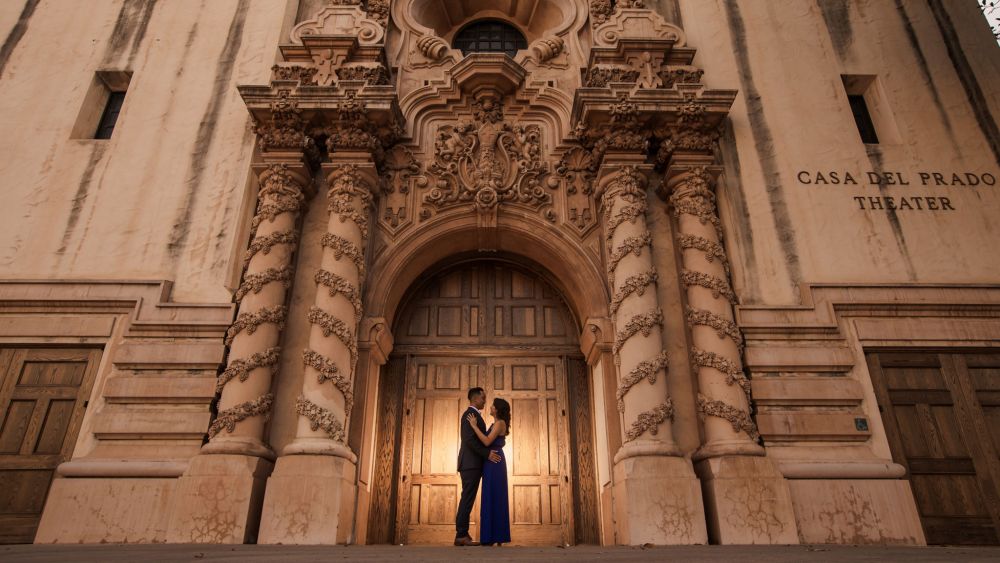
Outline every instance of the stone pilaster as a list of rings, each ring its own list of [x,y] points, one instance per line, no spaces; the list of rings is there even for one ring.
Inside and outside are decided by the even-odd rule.
[[[709,534],[714,544],[775,544],[798,543],[798,537],[788,484],[758,443],[759,435],[751,414],[751,385],[742,367],[743,338],[732,311],[738,300],[731,286],[729,266],[723,245],[722,227],[717,211],[715,187],[720,168],[713,165],[711,150],[716,137],[715,131],[706,124],[704,107],[690,97],[679,109],[677,125],[662,146],[660,156],[669,163],[665,172],[661,194],[669,194],[668,202],[676,222],[676,239],[682,255],[680,282],[684,286],[687,300],[685,316],[691,336],[690,361],[697,374],[698,390],[697,407],[704,420],[704,442],[694,455],[697,472],[702,481]]]
[[[265,426],[272,407],[272,383],[280,354],[281,333],[285,325],[287,293],[293,278],[294,255],[299,239],[299,220],[311,182],[311,171],[301,150],[307,145],[298,111],[293,101],[282,95],[273,103],[271,122],[257,126],[262,162],[253,166],[260,185],[257,208],[251,224],[253,237],[245,256],[242,282],[234,297],[238,304],[236,320],[227,332],[228,362],[217,383],[218,413],[209,430],[210,439],[179,481],[177,495],[168,530],[168,542],[243,543],[255,539],[265,480],[273,467],[274,453],[265,441]]]

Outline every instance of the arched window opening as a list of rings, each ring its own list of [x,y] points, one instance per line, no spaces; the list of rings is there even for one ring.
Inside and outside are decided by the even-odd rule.
[[[464,56],[474,52],[488,52],[503,53],[513,57],[519,49],[527,49],[527,42],[523,34],[513,26],[505,22],[497,20],[480,20],[469,24],[457,33],[454,40],[454,48],[461,50]]]

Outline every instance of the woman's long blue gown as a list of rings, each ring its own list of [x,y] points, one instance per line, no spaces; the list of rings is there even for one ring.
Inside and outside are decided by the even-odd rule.
[[[505,436],[498,436],[490,446],[490,450],[498,451],[502,461],[495,463],[486,461],[483,472],[481,500],[480,527],[480,543],[484,544],[497,543],[511,543],[506,460],[502,449],[505,444]]]

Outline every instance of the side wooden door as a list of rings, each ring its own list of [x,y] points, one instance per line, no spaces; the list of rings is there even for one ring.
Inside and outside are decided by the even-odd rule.
[[[997,455],[1000,442],[1000,354],[973,355],[936,353],[888,352],[869,354],[867,358],[894,460],[906,468],[928,544],[976,545],[997,544],[1000,539],[1000,472]]]
[[[82,349],[8,348],[0,350],[0,364],[3,370],[0,385],[0,505],[0,543],[29,543],[33,541],[56,466],[70,458],[82,420],[86,403],[100,357],[100,349]]]
[[[483,387],[483,362],[480,358],[413,357],[406,378],[406,397],[402,427],[406,435],[398,488],[400,500],[396,529],[400,535],[396,543],[423,544],[448,544],[455,538],[455,517],[461,492],[461,480],[457,472],[457,464],[461,417],[468,405],[466,393],[470,387]],[[470,535],[478,538],[478,501],[472,512]]]
[[[543,356],[512,359],[492,359],[489,366],[494,390],[492,396],[503,398],[512,404],[512,428],[505,449],[507,453],[508,491],[512,538],[516,544],[539,545],[561,545],[573,543],[573,511],[565,380],[563,359],[557,356]]]

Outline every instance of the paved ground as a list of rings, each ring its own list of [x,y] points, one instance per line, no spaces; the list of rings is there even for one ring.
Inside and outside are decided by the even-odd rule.
[[[918,548],[867,546],[784,546],[780,547],[694,546],[656,548],[600,547],[541,548],[513,547],[491,548],[364,546],[333,547],[284,546],[122,545],[25,545],[21,546],[0,546],[0,562],[44,562],[59,561],[116,563],[121,562],[192,562],[209,561],[226,562],[271,561],[294,562],[329,561],[387,561],[428,562],[462,560],[475,562],[510,561],[520,562],[593,561],[611,562],[656,561],[750,563],[757,562],[778,563],[809,562],[868,562],[905,561],[909,563],[942,562],[1000,562],[1000,547],[973,548],[943,547]]]

